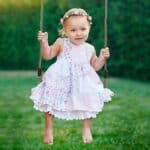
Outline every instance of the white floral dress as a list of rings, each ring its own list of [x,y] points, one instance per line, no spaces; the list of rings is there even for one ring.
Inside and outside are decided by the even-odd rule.
[[[113,92],[107,88],[103,88],[103,85],[99,77],[92,66],[90,64],[90,59],[94,51],[94,47],[88,43],[84,43],[80,45],[75,45],[68,40],[70,39],[64,38],[64,49],[58,57],[56,62],[50,66],[44,74],[41,82],[34,88],[32,90],[30,98],[34,101],[34,108],[43,112],[48,112],[58,118],[67,120],[80,119],[95,118],[97,113],[101,111],[105,102],[111,101],[111,96],[113,96]]]

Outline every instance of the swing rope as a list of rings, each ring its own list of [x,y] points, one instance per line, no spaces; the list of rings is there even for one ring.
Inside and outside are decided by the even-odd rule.
[[[42,70],[41,66],[42,62],[42,54],[41,50],[42,52],[41,46],[41,42],[40,44],[40,51],[38,65],[38,72],[37,73],[39,78],[41,79],[42,75]],[[44,4],[44,0],[41,0],[41,4],[40,13],[40,31],[43,31],[43,18]]]
[[[108,41],[107,36],[107,25],[108,11],[108,2],[109,1],[105,0],[105,4],[104,8],[105,6],[104,20],[104,48],[108,47],[107,46],[107,39]],[[107,62],[105,62],[104,67],[104,87],[105,89],[107,85],[107,81],[106,80],[108,75]]]

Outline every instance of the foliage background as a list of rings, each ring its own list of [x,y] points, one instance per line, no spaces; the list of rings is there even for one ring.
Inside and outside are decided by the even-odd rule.
[[[19,150],[34,149],[38,150],[45,149],[69,149],[71,148],[77,150],[85,149],[89,150],[96,149],[124,150],[128,149],[133,150],[148,150],[150,146],[149,117],[150,111],[149,106],[150,92],[149,83],[136,82],[126,79],[114,78],[110,78],[108,85],[116,94],[112,102],[106,105],[103,110],[93,122],[92,128],[94,140],[93,144],[87,145],[83,144],[81,140],[81,126],[80,122],[66,122],[58,119],[54,122],[56,143],[51,147],[42,144],[42,136],[44,124],[43,113],[38,112],[32,108],[32,102],[27,100],[29,100],[30,90],[37,82],[35,71],[19,71],[22,70],[36,70],[38,64],[39,50],[39,44],[36,37],[39,27],[40,0],[0,0],[0,86],[0,134],[0,150],[12,149]],[[149,50],[150,32],[149,30],[150,20],[149,16],[150,12],[149,8],[150,4],[150,0],[125,0],[109,0],[108,35],[108,44],[111,50],[111,57],[108,63],[109,75],[113,76],[124,77],[146,81],[150,81],[150,63],[149,58],[150,54]],[[95,46],[98,54],[101,47],[103,47],[103,30],[104,8],[104,1],[98,0],[49,0],[45,0],[44,21],[44,31],[49,32],[49,43],[53,43],[58,36],[57,31],[60,26],[59,20],[67,9],[74,7],[81,7],[87,10],[93,18],[93,24],[89,39],[89,42]],[[42,65],[44,70],[55,60],[43,61]],[[1,71],[2,70],[12,70],[10,71]],[[18,71],[11,71],[13,70],[20,70]]]
[[[140,1],[142,0],[125,0],[127,1],[119,0],[109,0],[108,25],[108,45],[111,51],[111,57],[108,64],[109,75],[113,76],[126,77],[145,81],[150,80],[150,63],[149,59],[150,53],[149,47],[150,35],[150,31],[148,27],[150,26],[150,20],[149,16],[150,12],[150,1],[148,0]],[[36,37],[39,29],[40,0],[4,0],[6,1],[0,0],[0,32],[1,36],[0,41],[0,70],[36,70],[38,62],[39,52],[39,44]],[[93,44],[96,48],[98,54],[99,54],[99,50],[103,45],[103,31],[104,9],[104,1],[96,0],[60,0],[54,0],[56,1],[49,0],[45,0],[44,11],[44,31],[47,31],[49,34],[49,43],[53,43],[58,36],[58,29],[60,28],[59,19],[63,16],[64,12],[70,8],[75,7],[80,7],[86,9],[93,18],[93,23],[89,39],[88,41]],[[44,70],[55,60],[51,60],[47,62],[44,60],[42,65]]]

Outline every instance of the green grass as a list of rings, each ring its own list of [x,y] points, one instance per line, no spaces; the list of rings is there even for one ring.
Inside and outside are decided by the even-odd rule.
[[[97,118],[92,120],[92,131],[94,139],[93,144],[83,144],[81,140],[81,121],[67,121],[55,119],[54,124],[54,140],[55,144],[52,146],[42,144],[42,138],[44,123],[43,113],[37,111],[32,108],[33,104],[30,99],[29,101],[30,89],[37,84],[38,80],[37,80],[35,72],[21,72],[17,71],[13,72],[8,72],[0,71],[0,150],[50,150],[48,149],[57,150],[146,150],[150,149],[150,133],[149,126],[150,122],[149,118],[150,110],[150,85],[146,83],[139,82],[122,79],[115,78],[111,78],[108,80],[109,86],[116,94],[112,102],[106,104],[102,112],[98,114]]]

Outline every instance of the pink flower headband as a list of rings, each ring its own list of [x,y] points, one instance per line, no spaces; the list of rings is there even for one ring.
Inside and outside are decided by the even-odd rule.
[[[70,17],[71,16],[86,16],[88,21],[89,21],[90,25],[92,24],[92,17],[88,15],[80,14],[79,14],[75,12],[73,14],[64,16],[64,17],[60,19],[60,22],[63,26],[65,19],[66,19]]]

